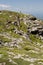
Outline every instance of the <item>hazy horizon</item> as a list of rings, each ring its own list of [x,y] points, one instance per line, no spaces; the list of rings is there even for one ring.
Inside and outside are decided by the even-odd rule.
[[[0,10],[7,10],[16,11],[20,11],[24,13],[31,14],[35,16],[40,18],[41,16],[43,20],[43,0],[0,0]]]

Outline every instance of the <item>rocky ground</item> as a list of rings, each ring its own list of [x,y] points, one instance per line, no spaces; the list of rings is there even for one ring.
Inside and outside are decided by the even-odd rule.
[[[8,11],[2,10],[4,11],[0,11],[0,65],[43,65],[43,21],[39,19],[38,19],[35,17],[31,15],[27,15],[20,12],[21,13]]]

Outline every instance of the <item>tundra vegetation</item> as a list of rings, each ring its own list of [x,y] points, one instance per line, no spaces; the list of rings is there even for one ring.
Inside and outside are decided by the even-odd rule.
[[[43,65],[43,21],[39,19],[38,19],[35,17],[29,14],[29,15],[21,13],[20,11],[20,13],[11,11],[3,10],[4,11],[0,11],[0,65]]]

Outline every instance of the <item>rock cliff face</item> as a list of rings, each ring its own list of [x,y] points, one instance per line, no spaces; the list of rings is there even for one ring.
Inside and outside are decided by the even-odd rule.
[[[7,11],[0,11],[0,65],[43,65],[43,21],[38,19],[35,17],[31,15],[27,15],[22,13]]]

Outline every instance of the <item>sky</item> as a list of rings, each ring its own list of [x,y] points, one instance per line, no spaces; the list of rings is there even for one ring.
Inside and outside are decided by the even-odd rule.
[[[30,14],[35,13],[42,13],[43,11],[43,0],[0,0],[0,10],[9,10],[16,11],[20,11],[26,13],[32,13]]]

